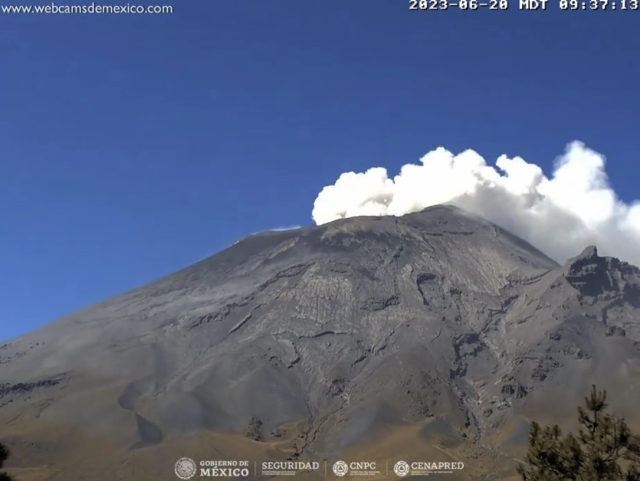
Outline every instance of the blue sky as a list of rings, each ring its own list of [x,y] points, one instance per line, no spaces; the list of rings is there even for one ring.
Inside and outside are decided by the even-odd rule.
[[[561,12],[550,2],[547,12],[518,11],[514,0],[509,11],[409,12],[407,0],[294,1],[175,0],[173,15],[0,15],[0,339],[12,338],[78,309],[157,278],[222,249],[244,235],[272,227],[310,224],[313,201],[323,186],[333,183],[341,172],[384,165],[393,175],[401,165],[415,160],[439,145],[456,152],[471,147],[492,161],[500,154],[520,155],[548,170],[569,141],[580,139],[609,158],[607,171],[616,190],[625,201],[637,198],[640,104],[640,11]]]

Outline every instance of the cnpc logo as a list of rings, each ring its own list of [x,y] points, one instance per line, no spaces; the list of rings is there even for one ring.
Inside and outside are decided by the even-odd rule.
[[[337,461],[333,464],[332,470],[336,476],[342,477],[346,475],[350,472],[357,474],[379,474],[376,470],[376,462],[355,462],[347,463],[341,460]]]

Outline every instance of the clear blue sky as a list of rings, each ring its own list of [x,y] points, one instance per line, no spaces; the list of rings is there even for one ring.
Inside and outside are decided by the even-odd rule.
[[[311,223],[311,208],[318,191],[345,171],[385,165],[392,172],[441,144],[454,152],[471,147],[493,161],[499,154],[519,155],[548,169],[567,142],[578,138],[609,157],[608,173],[623,199],[637,198],[640,142],[640,11],[560,12],[552,1],[546,12],[520,12],[513,0],[510,11],[410,12],[406,0],[247,0],[174,0],[174,15],[0,15],[0,340],[16,336],[78,309],[157,278],[222,249],[244,235],[272,227]]]

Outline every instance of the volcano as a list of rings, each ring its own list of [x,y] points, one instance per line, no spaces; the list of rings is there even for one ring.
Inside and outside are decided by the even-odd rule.
[[[530,420],[572,427],[576,410],[593,383],[609,391],[611,406],[633,426],[640,426],[640,270],[618,259],[600,256],[592,245],[562,266],[518,237],[481,218],[451,206],[438,206],[400,217],[357,217],[303,229],[255,234],[241,240],[220,253],[162,279],[76,313],[0,346],[0,440],[13,450],[9,470],[21,481],[57,480],[92,481],[177,479],[173,466],[182,456],[197,460],[247,460],[252,479],[279,479],[259,472],[262,461],[318,462],[320,467],[299,479],[338,479],[330,469],[335,460],[376,462],[378,472],[366,479],[400,479],[391,469],[397,461],[463,462],[465,468],[447,475],[447,479],[505,479],[512,475],[526,441]]]

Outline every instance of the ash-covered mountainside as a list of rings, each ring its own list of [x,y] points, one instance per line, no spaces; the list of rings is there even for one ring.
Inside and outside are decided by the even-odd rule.
[[[614,258],[600,257],[592,246],[562,267],[523,240],[484,220],[448,205],[401,217],[357,217],[307,229],[251,235],[216,255],[161,280],[62,319],[45,328],[0,346],[0,419],[22,419],[11,440],[56,426],[114,442],[130,453],[139,448],[178,443],[197,432],[240,433],[259,443],[274,443],[291,423],[301,423],[299,438],[291,446],[288,457],[333,456],[372,440],[385,429],[432,421],[420,439],[427,444],[432,437],[498,446],[524,440],[527,419],[560,420],[571,417],[592,381],[611,390],[615,405],[634,422],[640,420],[637,404],[640,375],[640,271]]]

